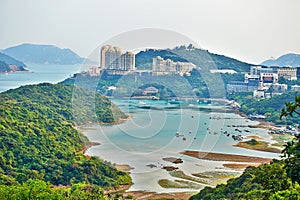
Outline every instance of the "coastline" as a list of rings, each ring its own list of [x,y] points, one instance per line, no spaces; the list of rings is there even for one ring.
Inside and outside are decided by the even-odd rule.
[[[30,73],[34,73],[30,70],[23,70],[19,71],[14,71],[4,72],[0,72],[0,74],[6,74],[19,73],[25,73],[23,72]]]
[[[116,125],[124,123],[124,122],[132,119],[132,117],[130,116],[126,117],[128,118],[124,118],[117,120],[119,121],[113,122],[90,122],[86,123],[76,126],[74,126],[74,129],[78,130],[82,130],[83,129],[87,126],[100,125]]]
[[[233,145],[233,146],[242,148],[254,150],[261,151],[269,152],[274,153],[281,153],[282,151],[283,150],[277,147],[273,147],[269,145],[271,144],[267,142],[262,140],[258,140],[252,139],[255,143],[256,144],[252,144],[250,139],[250,141],[237,142],[239,143]]]
[[[260,163],[268,163],[272,161],[272,159],[268,158],[257,157],[251,156],[247,156],[235,154],[216,153],[209,152],[193,151],[187,150],[183,152],[180,152],[181,154],[196,158],[201,159],[213,161],[220,161],[239,162]]]
[[[264,158],[249,156],[244,156],[232,154],[222,154],[206,152],[201,153],[208,153],[204,160],[219,162],[218,166],[208,168],[207,170],[216,171],[216,172],[220,170],[222,165],[224,170],[242,170],[249,166],[257,166],[263,163],[269,163],[272,159],[268,158]],[[159,191],[155,192],[155,190],[142,190],[135,188],[138,190],[129,189],[127,192],[125,192],[123,196],[132,195],[136,198],[141,199],[148,195],[152,196],[155,195],[155,198],[163,197],[165,198],[170,196],[175,199],[173,195],[179,194],[183,195],[183,194],[187,196],[187,198],[191,196],[194,192],[176,192],[172,190],[165,192]],[[84,126],[89,126],[94,124],[109,125],[113,125],[120,124],[128,120],[130,120],[133,118],[129,115],[127,118],[119,120],[118,122],[108,123],[89,123],[79,126],[79,128],[84,128]],[[249,117],[243,113],[239,111],[232,109],[231,112],[237,114],[244,118],[249,119]],[[116,164],[116,165],[132,170],[131,166],[127,165],[126,162],[116,162],[121,164]],[[180,162],[175,159],[168,156],[170,155],[165,155],[165,161],[170,162]],[[199,156],[192,156],[188,155],[186,156],[197,158],[199,159]],[[177,152],[182,154],[187,155],[181,152]],[[223,162],[230,162],[227,164]],[[254,120],[260,123],[260,121]],[[197,151],[196,154],[200,154]],[[260,126],[256,128],[261,128]],[[182,199],[181,197],[177,199]],[[180,166],[180,170],[182,170]]]
[[[253,145],[253,146],[245,144],[248,141],[244,142],[239,142],[233,145],[234,146],[247,149],[261,151],[275,153],[280,153],[282,152],[282,148],[283,146],[282,142],[280,142],[276,140],[276,136],[273,134],[268,134],[270,133],[267,134],[271,137],[271,141],[275,143],[273,143],[269,142],[260,138],[254,138],[258,136],[251,136],[247,138],[249,138],[253,137],[253,139],[257,139],[259,143],[265,143],[264,146],[264,147],[257,145]],[[255,121],[259,123],[255,125],[248,125],[249,128],[261,128],[267,130],[276,129],[276,124],[272,122],[261,120],[256,119],[252,121]],[[250,119],[249,116],[242,112],[237,109],[234,109],[233,112],[247,119]]]
[[[247,127],[252,128],[261,128],[269,130],[270,127],[275,127],[276,125],[275,123],[261,120],[255,119],[256,120],[252,120],[258,122],[258,124],[256,125],[250,125]],[[249,116],[242,112],[236,109],[231,110],[233,111],[233,113],[240,115],[242,117],[247,118],[245,119],[250,119]]]

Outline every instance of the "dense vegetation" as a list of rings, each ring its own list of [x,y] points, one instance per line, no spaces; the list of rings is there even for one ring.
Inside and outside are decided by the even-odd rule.
[[[300,95],[300,92],[290,92],[280,95],[276,95],[271,98],[267,99],[259,99],[253,98],[252,93],[241,93],[233,95],[229,95],[228,97],[229,99],[233,99],[238,102],[241,106],[240,111],[248,115],[253,114],[265,115],[266,116],[266,120],[272,122],[279,124],[286,124],[286,123],[290,124],[294,123],[299,124],[299,119],[297,118],[292,118],[290,117],[280,120],[280,113],[281,111],[284,107],[284,103],[287,102],[293,101],[294,97]]]
[[[120,185],[130,183],[130,177],[125,173],[116,170],[111,164],[96,157],[83,156],[82,151],[88,143],[87,139],[74,128],[74,126],[89,122],[115,122],[127,116],[107,99],[99,95],[95,95],[83,89],[62,85],[40,84],[38,85],[23,86],[0,94],[0,182],[2,191],[7,187],[2,185],[12,185],[9,190],[13,192],[21,184],[25,183],[30,179],[37,179],[48,182],[54,185],[72,185],[80,183],[90,184],[105,188],[116,187]],[[71,100],[75,98],[80,99],[79,103]],[[95,115],[92,109],[95,109]],[[72,112],[75,116],[73,119]],[[91,100],[95,98],[95,102]]]
[[[109,96],[122,97],[140,96],[144,89],[150,86],[156,87],[160,92],[156,95],[163,99],[173,97],[186,97],[184,95],[196,97],[209,97],[220,94],[221,97],[225,97],[226,83],[233,80],[243,80],[243,75],[239,73],[237,74],[210,74],[212,79],[206,78],[204,79],[200,70],[195,69],[191,71],[190,76],[170,75],[165,75],[155,76],[144,74],[140,76],[132,74],[126,75],[110,75],[105,72],[99,77],[89,75],[84,73],[77,74],[73,77],[65,80],[60,83],[68,85],[77,85],[84,88],[95,90],[101,94]],[[117,90],[111,91],[107,90],[109,86],[116,86]],[[218,90],[222,90],[222,92],[218,92]],[[213,82],[210,80],[217,80]]]
[[[139,69],[144,69],[151,70],[152,68],[152,59],[155,57],[159,56],[166,60],[166,59],[170,59],[175,62],[179,61],[182,62],[188,62],[188,61],[182,58],[171,51],[169,50],[162,50],[148,49],[144,51],[140,51],[136,56],[136,67]]]
[[[215,54],[210,52],[206,50],[196,48],[191,45],[187,46],[183,46],[177,47],[171,50],[171,52],[177,55],[203,69],[230,69],[234,70],[238,72],[249,72],[251,64],[239,61],[239,60],[222,55]]]
[[[63,200],[61,199],[70,200],[93,199],[97,200],[101,200],[108,199],[106,195],[104,195],[103,188],[93,185],[89,185],[84,183],[74,184],[70,187],[54,187],[50,183],[40,180],[35,180],[29,179],[24,183],[12,186],[0,185],[0,199],[3,200],[9,199],[10,200],[23,200],[34,199]],[[114,196],[117,197],[117,195]]]
[[[206,187],[197,194],[191,197],[192,200],[201,199],[205,200],[222,199],[241,199],[239,200],[246,199],[292,199],[296,200],[300,198],[300,188],[298,183],[293,184],[291,179],[288,177],[283,163],[279,161],[273,161],[272,163],[260,165],[259,167],[248,167],[245,171],[240,177],[228,180],[226,184],[220,184],[215,187],[217,188]]]
[[[62,84],[72,85],[73,84],[78,85],[85,88],[96,90],[100,93],[109,96],[120,97],[124,97],[141,96],[144,89],[151,86],[156,87],[160,91],[155,95],[163,99],[167,98],[180,97],[196,97],[196,95],[201,96],[209,96],[205,83],[198,75],[187,77],[188,76],[183,77],[179,75],[169,75],[157,76],[147,75],[137,76],[133,74],[126,75],[120,76],[103,74],[101,77],[92,77],[86,74],[79,74],[74,78],[69,78],[62,82]],[[117,89],[113,91],[107,91],[108,86],[116,86]]]
[[[152,69],[152,58],[159,56],[165,59],[170,59],[176,62],[176,61],[187,62],[191,62],[200,68],[206,66],[210,66],[210,69],[232,69],[238,72],[249,72],[251,64],[245,63],[232,58],[227,57],[223,55],[214,54],[206,50],[196,48],[191,45],[188,46],[180,46],[173,49],[165,49],[161,50],[147,49],[149,50],[139,52],[136,56],[136,65],[138,69]]]

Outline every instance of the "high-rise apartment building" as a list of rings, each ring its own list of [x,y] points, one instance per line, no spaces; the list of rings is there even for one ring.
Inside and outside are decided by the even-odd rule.
[[[130,71],[131,71],[135,70],[135,54],[131,52],[127,52],[121,55],[121,70]]]
[[[107,45],[106,45],[101,48],[100,57],[101,68],[102,70],[106,69],[111,70],[134,70],[135,68],[135,54],[131,52],[127,52],[123,54],[121,48],[115,46]]]

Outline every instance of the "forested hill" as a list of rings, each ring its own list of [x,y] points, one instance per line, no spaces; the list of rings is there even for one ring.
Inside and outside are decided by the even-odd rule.
[[[25,68],[23,67],[26,67],[25,64],[20,61],[17,60],[7,55],[0,52],[0,73],[8,72],[19,71],[25,71]]]
[[[152,59],[155,57],[159,56],[165,59],[170,59],[175,62],[179,61],[182,62],[188,62],[187,60],[182,58],[174,53],[170,50],[167,49],[163,50],[148,49],[144,51],[140,51],[136,56],[136,65],[138,69],[152,69]]]
[[[170,49],[156,50],[150,49],[143,51],[139,52],[136,56],[136,65],[138,69],[151,69],[152,65],[152,58],[159,56],[165,59],[170,59],[174,61],[191,62],[197,66],[201,67],[202,66],[209,65],[210,67],[214,67],[220,69],[232,69],[238,72],[248,72],[253,64],[246,63],[233,58],[222,55],[215,54],[203,49],[196,48],[191,45],[187,46],[183,46],[173,48],[175,49]]]
[[[263,164],[258,167],[248,167],[240,177],[234,178],[227,181],[227,184],[219,184],[214,188],[206,187],[197,194],[191,197],[190,200],[215,200],[219,199],[236,200],[260,199],[263,200],[275,200],[279,199],[286,200],[298,200],[300,196],[300,188],[298,183],[292,183],[292,180],[289,178],[284,165],[282,161],[276,161],[276,160],[268,164]]]
[[[0,184],[13,185],[26,182],[29,179],[40,179],[55,185],[72,185],[78,183],[83,183],[97,185],[105,188],[112,187],[116,187],[122,184],[130,184],[130,178],[127,174],[116,170],[111,164],[95,157],[90,157],[83,155],[81,151],[87,143],[87,139],[74,128],[75,124],[89,123],[90,119],[95,119],[99,122],[115,122],[127,116],[107,99],[99,95],[93,96],[88,92],[82,89],[78,89],[76,93],[85,96],[81,98],[84,102],[89,102],[87,98],[96,98],[95,110],[98,117],[92,118],[89,115],[93,115],[90,104],[86,103],[79,107],[75,108],[75,113],[81,113],[82,116],[75,122],[72,116],[73,111],[72,104],[73,86],[44,84],[25,86],[5,92],[0,94]]]
[[[62,49],[58,47],[51,45],[47,45],[27,44],[23,44],[16,46],[7,48],[2,52],[17,59],[28,64],[28,63],[47,64],[64,64],[62,65],[71,64],[76,64],[81,63],[85,60],[83,58],[79,57],[76,53],[69,49]]]

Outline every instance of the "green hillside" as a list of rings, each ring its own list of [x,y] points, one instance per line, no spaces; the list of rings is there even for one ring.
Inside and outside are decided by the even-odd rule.
[[[210,52],[206,50],[196,48],[191,45],[185,46],[176,47],[173,49],[167,49],[159,50],[147,49],[149,50],[139,52],[136,56],[136,65],[138,69],[152,69],[152,58],[159,56],[165,59],[170,59],[174,61],[191,62],[197,66],[201,68],[206,67],[204,68],[211,69],[232,69],[238,72],[249,72],[251,64],[247,63],[222,55],[215,54]]]
[[[300,96],[300,92],[298,91],[292,91],[279,95],[273,95],[272,98],[260,99],[254,98],[252,94],[246,93],[244,94],[242,93],[228,96],[228,99],[237,101],[241,106],[240,111],[248,115],[252,114],[265,115],[266,117],[266,121],[272,122],[278,124],[292,124],[294,123],[299,124],[299,118],[293,118],[289,117],[282,119],[280,119],[280,114],[282,109],[284,108],[285,102],[291,102],[294,100],[295,96]]]
[[[61,85],[43,84],[35,85],[25,86],[12,90],[0,94],[0,184],[9,185],[16,185],[24,183],[30,179],[39,179],[50,183],[54,185],[73,185],[77,183],[82,183],[96,185],[104,188],[117,187],[120,185],[130,183],[130,177],[125,173],[118,171],[110,164],[96,157],[88,157],[82,154],[82,151],[88,142],[86,137],[74,128],[74,126],[89,122],[92,118],[96,122],[115,122],[127,116],[107,99],[99,95],[95,96],[96,101],[95,105],[96,115],[91,118],[93,114],[90,103],[89,98],[94,98],[92,94],[82,89],[77,89],[76,94],[82,95],[82,100],[87,103],[77,108],[72,109],[72,94],[74,94],[73,87]],[[76,113],[80,113],[81,117],[74,121],[72,115],[74,109]]]
[[[5,54],[0,52],[0,73],[10,72],[19,71],[26,71],[24,67],[26,67],[25,64]]]
[[[274,200],[279,199],[287,199],[296,200],[300,198],[300,188],[298,183],[292,183],[291,179],[288,177],[283,162],[276,161],[269,164],[264,164],[257,167],[248,167],[245,171],[240,177],[228,180],[226,184],[220,184],[215,187],[217,188],[206,187],[197,194],[189,198],[192,200],[214,200],[218,199],[235,200],[260,199],[270,199]]]
[[[0,61],[0,73],[9,72],[10,70],[10,69],[9,65],[2,61]]]
[[[146,69],[151,70],[152,68],[152,59],[155,57],[159,56],[165,59],[170,59],[176,62],[178,61],[183,62],[188,62],[186,59],[182,58],[174,53],[170,50],[169,49],[163,50],[147,49],[147,50],[139,52],[136,56],[136,65],[138,69]]]

